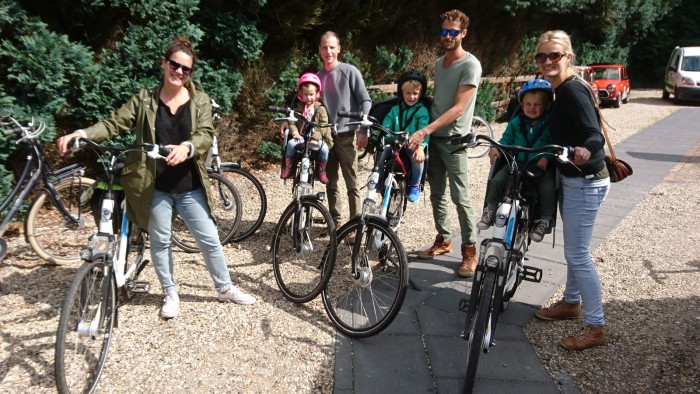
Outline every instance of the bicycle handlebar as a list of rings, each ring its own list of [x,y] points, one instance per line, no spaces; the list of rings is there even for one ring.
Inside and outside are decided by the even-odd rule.
[[[470,132],[465,135],[461,135],[453,136],[450,140],[451,145],[467,144],[459,148],[450,153],[455,154],[477,145],[477,140],[483,140],[488,142],[498,150],[505,153],[504,151],[516,152],[535,153],[550,152],[554,151],[557,160],[563,163],[570,162],[569,159],[573,154],[573,148],[569,146],[562,146],[554,144],[545,145],[535,148],[531,148],[515,145],[504,145],[487,136]]]
[[[391,135],[395,137],[400,137],[404,136],[409,133],[405,131],[393,131],[386,128],[374,117],[366,115],[361,112],[354,112],[340,111],[336,114],[340,117],[346,117],[352,119],[358,120],[360,122],[351,122],[347,123],[348,126],[357,125],[379,131],[382,133],[381,138],[385,135]]]
[[[280,121],[295,122],[301,120],[305,123],[310,125],[316,128],[331,128],[333,133],[337,132],[336,131],[337,124],[333,123],[317,123],[307,119],[303,115],[303,114],[293,110],[294,109],[289,108],[274,106],[268,106],[268,111],[270,112],[286,114],[287,116],[283,118],[277,118],[272,120],[276,121]]]
[[[87,138],[78,137],[73,139],[69,144],[73,147],[70,149],[74,151],[80,149],[81,144],[89,145],[92,148],[104,152],[109,152],[116,155],[119,155],[128,151],[135,150],[142,150],[150,157],[154,159],[164,159],[171,153],[172,149],[161,144],[141,143],[137,143],[124,146],[108,146],[99,144]]]
[[[46,124],[43,122],[32,118],[32,120],[27,127],[23,127],[17,120],[13,118],[11,113],[6,110],[0,111],[0,127],[11,126],[11,128],[2,130],[3,135],[8,136],[14,134],[20,135],[21,137],[18,143],[26,139],[35,139],[46,130]]]

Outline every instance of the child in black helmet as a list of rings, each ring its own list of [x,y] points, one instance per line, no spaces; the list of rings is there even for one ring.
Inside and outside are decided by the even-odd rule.
[[[543,79],[534,79],[525,83],[518,93],[522,112],[510,121],[502,137],[499,141],[501,144],[522,146],[534,148],[551,143],[551,136],[547,127],[548,117],[547,110],[550,106],[554,96],[554,91],[550,83]],[[553,167],[548,164],[551,158],[543,157],[536,162],[537,167],[544,171],[544,176],[533,179],[537,186],[539,200],[538,205],[539,217],[535,221],[535,225],[531,234],[531,239],[536,242],[540,242],[546,233],[550,232],[550,222],[555,212],[555,187]],[[505,191],[508,170],[505,165],[493,177],[489,183],[486,199],[486,203],[481,220],[477,223],[477,227],[482,230],[488,229],[495,222],[495,214],[499,203]],[[521,170],[528,158],[527,153],[520,153],[517,158],[518,165]],[[489,158],[501,155],[496,149],[492,148],[489,153]]]
[[[428,125],[430,118],[429,110],[423,103],[422,99],[425,94],[427,83],[425,76],[419,71],[413,70],[403,74],[397,83],[400,102],[392,108],[383,121],[383,126],[392,131],[405,131],[412,134]],[[425,148],[428,142],[427,138],[415,151],[408,150],[411,160],[411,176],[408,200],[414,202],[419,199],[420,191],[420,182],[423,170],[425,158]]]

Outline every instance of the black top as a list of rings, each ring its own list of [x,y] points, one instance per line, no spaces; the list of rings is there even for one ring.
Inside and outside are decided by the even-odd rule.
[[[170,108],[160,99],[156,116],[156,143],[166,145],[178,145],[191,138],[192,122],[189,100],[178,108],[174,114],[170,114]],[[168,193],[179,193],[194,190],[203,186],[197,172],[194,159],[190,158],[175,166],[168,166],[164,160],[156,160],[156,177],[155,186],[157,190]]]
[[[571,164],[557,163],[562,174],[568,176],[593,175],[605,169],[604,159],[605,155],[604,147],[605,141],[601,130],[601,126],[593,100],[587,86],[575,80],[575,76],[571,76],[555,89],[555,100],[552,105],[549,121],[549,130],[554,144],[573,147],[581,146],[586,148],[591,154],[590,158],[587,163],[579,167],[583,174],[579,173]]]

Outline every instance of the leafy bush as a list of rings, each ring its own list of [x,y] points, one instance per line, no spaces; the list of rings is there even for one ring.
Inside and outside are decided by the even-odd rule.
[[[270,161],[272,162],[281,160],[282,156],[281,152],[282,148],[279,144],[273,142],[265,141],[260,141],[258,147],[256,148],[256,152],[261,159],[266,161]]]
[[[484,81],[480,85],[477,91],[477,99],[474,113],[482,117],[488,121],[494,121],[497,113],[496,108],[491,104],[497,99],[498,90],[494,84]]]
[[[381,45],[376,47],[376,63],[379,68],[384,70],[384,75],[389,76],[394,76],[398,74],[407,67],[408,62],[411,60],[413,54],[409,47],[405,45],[400,46],[397,53],[390,52],[385,46]]]

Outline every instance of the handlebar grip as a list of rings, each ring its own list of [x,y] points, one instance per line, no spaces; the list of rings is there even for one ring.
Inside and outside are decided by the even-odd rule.
[[[342,117],[349,118],[357,120],[362,120],[364,116],[365,115],[361,112],[356,112],[338,111],[337,115],[338,117]]]
[[[12,134],[21,134],[23,130],[21,127],[17,126],[14,127],[9,129],[7,129],[3,130],[3,134],[8,136]]]
[[[160,144],[158,146],[158,152],[161,156],[166,157],[172,152],[172,149],[164,145]]]
[[[273,112],[286,114],[289,111],[285,108],[276,106],[268,106],[268,111]]]

